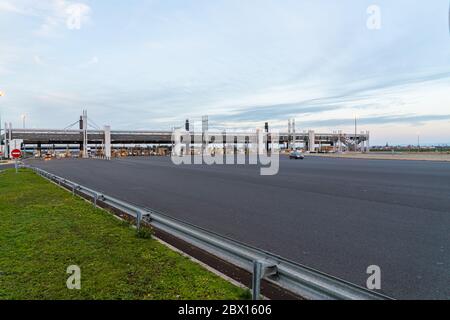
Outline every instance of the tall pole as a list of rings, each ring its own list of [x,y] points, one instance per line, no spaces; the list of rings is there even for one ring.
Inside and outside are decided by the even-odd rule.
[[[1,155],[0,159],[3,160],[4,155],[6,148],[6,126],[5,129],[5,147],[2,149],[1,147],[3,143],[3,140],[1,139],[2,135],[1,134],[2,130],[1,119],[1,112],[0,114],[0,149]],[[4,94],[1,90],[0,93],[0,97],[4,96]]]
[[[3,160],[4,154],[3,154],[5,150],[3,149],[5,148],[2,148],[3,143],[2,134],[1,116],[1,112],[0,115],[0,160]],[[5,139],[6,137],[6,130],[5,132]],[[1,92],[0,94],[1,96]]]
[[[9,131],[8,135],[9,133],[8,142],[9,142],[8,149],[8,158],[10,158],[10,152],[11,154],[10,146],[12,139],[12,124],[10,121],[9,126]]]
[[[209,128],[209,119],[207,115],[203,116],[202,117],[202,140],[201,153],[202,157],[206,149],[207,145],[209,141],[207,141],[205,140],[209,140],[207,132],[208,132]]]
[[[82,157],[84,158],[88,158],[88,151],[87,153],[88,147],[88,136],[87,132],[88,122],[87,110],[83,110],[82,122],[83,126],[83,153]]]
[[[296,128],[295,119],[292,119],[292,126],[293,142],[293,148],[291,149],[295,150],[296,142]]]
[[[2,148],[3,143],[2,134],[1,116],[1,115],[0,113],[0,160],[3,160],[4,156],[5,148]],[[6,129],[5,131],[5,140],[6,138]]]
[[[9,123],[5,122],[4,133],[5,138],[4,141],[4,152],[5,158],[7,158],[9,157],[8,148],[9,148],[8,143],[8,134],[7,130],[8,128],[8,124]]]
[[[355,136],[354,136],[355,150],[354,150],[356,153],[357,149],[357,117],[355,114]]]
[[[289,119],[288,122],[288,136],[287,149],[290,149],[291,143],[291,119]]]
[[[420,134],[418,134],[418,151],[420,152],[421,147],[420,146]]]

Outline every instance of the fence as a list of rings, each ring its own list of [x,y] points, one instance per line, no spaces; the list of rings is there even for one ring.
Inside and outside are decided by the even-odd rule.
[[[168,216],[156,211],[139,207],[96,191],[38,168],[24,165],[24,167],[30,168],[40,175],[71,190],[73,194],[77,193],[92,200],[94,207],[100,201],[108,206],[135,218],[138,229],[144,220],[154,227],[189,243],[251,273],[252,277],[252,293],[253,299],[260,299],[260,285],[262,279],[306,299],[318,299],[375,300],[391,299],[377,292],[368,290],[345,281],[291,261],[276,255],[217,234]]]

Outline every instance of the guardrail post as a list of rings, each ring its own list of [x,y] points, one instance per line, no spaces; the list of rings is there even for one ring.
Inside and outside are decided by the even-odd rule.
[[[252,299],[255,300],[259,300],[260,298],[260,290],[262,275],[263,264],[262,263],[258,261],[254,261],[253,263],[252,284]]]
[[[139,230],[141,225],[142,216],[142,212],[139,210],[138,212],[137,210],[136,220],[136,224],[137,230]]]
[[[252,296],[253,300],[259,300],[260,298],[261,284],[261,280],[266,277],[273,277],[277,276],[278,272],[278,267],[274,264],[269,263],[265,262],[261,262],[256,260],[253,262],[252,285]]]
[[[93,199],[93,204],[95,208],[97,206],[97,202],[98,196],[97,194],[94,194]]]

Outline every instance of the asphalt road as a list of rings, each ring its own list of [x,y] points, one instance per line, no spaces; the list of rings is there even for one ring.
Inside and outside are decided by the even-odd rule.
[[[378,265],[381,269],[382,292],[395,298],[408,299],[450,299],[450,164],[437,162],[312,158],[302,160],[282,159],[279,175],[261,177],[257,166],[174,166],[168,158],[120,158],[112,161],[94,160],[73,160],[33,161],[39,167],[115,197],[158,210],[216,232],[270,251],[303,264],[363,286],[368,276],[365,271],[369,265]]]

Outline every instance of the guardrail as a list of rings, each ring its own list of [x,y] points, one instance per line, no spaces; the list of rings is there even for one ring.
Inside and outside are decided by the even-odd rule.
[[[144,220],[157,228],[208,252],[247,271],[252,274],[252,293],[253,299],[260,299],[260,284],[263,279],[306,299],[317,299],[376,300],[392,299],[377,292],[368,290],[348,282],[299,264],[265,251],[217,234],[168,216],[162,213],[146,208],[142,208],[96,191],[38,168],[27,165],[22,165],[33,170],[38,174],[71,190],[74,195],[76,193],[90,197],[95,207],[99,199],[108,206],[125,213],[136,219],[137,229]]]

